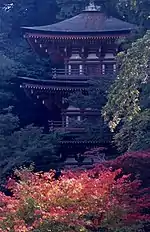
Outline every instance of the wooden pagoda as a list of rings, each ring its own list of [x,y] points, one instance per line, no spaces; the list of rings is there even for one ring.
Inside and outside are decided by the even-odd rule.
[[[97,79],[106,77],[106,75],[116,75],[116,63],[115,58],[118,51],[118,46],[116,42],[119,38],[128,37],[131,31],[135,30],[135,26],[116,18],[108,17],[96,6],[92,2],[79,15],[71,18],[51,25],[31,27],[24,27],[23,30],[24,36],[34,51],[41,56],[50,58],[52,68],[49,80],[45,80],[43,76],[41,79],[28,78],[24,77],[19,78],[20,82],[20,88],[24,89],[28,97],[34,102],[39,102],[45,106],[48,110],[49,114],[47,121],[50,131],[55,130],[59,130],[65,132],[73,132],[81,133],[83,128],[73,128],[70,123],[72,118],[76,119],[78,121],[82,121],[83,117],[88,117],[88,115],[92,115],[94,117],[99,117],[100,113],[92,109],[85,109],[84,111],[69,105],[66,102],[67,97],[72,93],[76,91],[86,92],[89,86],[89,79],[93,78]],[[72,144],[77,142],[70,141],[65,141],[65,144]],[[93,144],[93,142],[88,142],[88,144]],[[83,142],[79,141],[78,145]]]

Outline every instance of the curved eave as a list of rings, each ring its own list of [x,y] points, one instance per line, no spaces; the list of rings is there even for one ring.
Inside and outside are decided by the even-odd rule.
[[[96,32],[97,31],[93,32],[60,32],[62,31],[54,32],[49,32],[37,30],[27,29],[24,28],[24,37],[27,38],[36,38],[61,39],[94,39],[104,39],[109,38],[124,37],[128,36],[132,31],[136,31],[131,29],[127,30],[123,30],[114,31]]]
[[[91,34],[87,33],[89,34],[60,34],[47,34],[26,32],[24,35],[24,38],[28,39],[26,40],[34,39],[51,40],[59,40],[57,41],[70,40],[103,40],[112,39],[125,38],[129,36],[130,34],[130,33],[126,31],[122,31],[122,33],[119,32],[106,34],[94,34],[96,33]]]
[[[32,78],[22,77],[20,77],[18,78],[19,82],[21,88],[37,90],[43,91],[47,91],[46,92],[51,90],[58,91],[78,91],[87,89],[89,87],[89,83],[86,81],[77,81],[59,80],[39,80]]]
[[[39,84],[48,85],[56,83],[59,84],[65,83],[66,84],[78,84],[76,83],[82,84],[80,83],[86,84],[87,82],[88,81],[84,81],[78,80],[80,81],[72,80],[63,80],[53,79],[51,80],[39,79],[24,77],[18,77],[18,78],[21,82],[32,83]]]
[[[104,142],[106,141],[103,141],[95,139],[96,140],[81,140],[75,141],[77,140],[71,141],[72,140],[68,141],[60,141],[60,143],[65,145],[68,144],[68,145],[71,144],[77,144],[81,145],[82,144],[87,144],[91,145],[95,144],[93,145],[98,144],[96,145],[104,144],[108,144],[108,141]]]

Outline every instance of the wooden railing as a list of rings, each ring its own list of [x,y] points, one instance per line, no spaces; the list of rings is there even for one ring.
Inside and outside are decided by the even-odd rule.
[[[77,69],[72,69],[71,71],[63,69],[52,69],[52,73],[53,79],[58,78],[63,78],[67,77],[70,78],[68,77],[72,78],[70,79],[77,78],[77,76],[80,76],[80,78],[87,79],[88,75],[86,70],[79,71],[81,70]]]
[[[62,128],[62,122],[60,121],[49,121],[49,128],[50,130],[54,130],[56,128]]]
[[[112,69],[106,69],[105,71],[99,68],[94,68],[90,70],[86,69],[78,70],[80,69],[72,69],[70,70],[66,69],[68,70],[62,69],[52,69],[52,75],[53,79],[58,79],[56,78],[64,79],[68,78],[73,79],[79,78],[80,79],[89,79],[91,77],[98,77],[108,75],[110,74],[113,75],[117,72],[115,71],[111,68]]]
[[[68,124],[67,126],[65,122],[63,125],[63,122],[59,121],[49,121],[49,131],[61,131],[66,132],[70,131],[70,132],[74,131],[72,132],[78,131],[76,132],[81,132],[85,129],[84,128],[78,127],[74,127]]]

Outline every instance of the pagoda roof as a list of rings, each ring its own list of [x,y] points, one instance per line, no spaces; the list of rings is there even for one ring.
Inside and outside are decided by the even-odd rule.
[[[42,90],[47,91],[52,90],[59,91],[64,90],[62,91],[80,90],[78,91],[83,90],[88,88],[89,84],[87,81],[77,81],[59,80],[44,80],[31,78],[25,77],[18,77],[17,79],[21,85],[19,86],[28,89]]]
[[[41,26],[27,27],[23,27],[23,30],[24,29],[31,32],[39,32],[47,34],[60,34],[58,33],[65,34],[90,34],[88,33],[95,34],[107,34],[117,32],[123,33],[124,32],[129,32],[136,29],[136,25],[135,25],[113,17],[108,17],[103,13],[94,5],[90,4],[86,9],[79,14],[71,18],[51,25]]]

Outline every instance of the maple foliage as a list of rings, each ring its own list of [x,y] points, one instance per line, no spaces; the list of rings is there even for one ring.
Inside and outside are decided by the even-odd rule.
[[[33,173],[26,169],[19,171],[18,169],[15,173],[20,180],[18,181],[12,178],[9,179],[7,187],[12,192],[12,196],[7,196],[1,192],[0,195],[0,232],[26,232],[69,231],[97,231],[100,229],[110,232],[121,231],[137,231],[137,227],[142,226],[140,224],[150,220],[149,215],[144,214],[143,209],[150,207],[150,197],[147,189],[140,191],[140,181],[136,180],[132,181],[130,179],[130,175],[124,175],[120,177],[121,171],[120,169],[113,171],[105,168],[100,170],[98,166],[93,169],[86,171],[64,172],[59,179],[55,179],[55,173],[52,171],[45,173]]]
[[[109,160],[110,161],[106,161],[102,164],[107,168],[112,168],[112,170],[116,170],[119,168],[123,169],[122,170],[122,173],[126,175],[129,174],[131,174],[131,178],[135,179],[136,177],[140,179],[142,182],[142,186],[140,187],[150,187],[150,171],[149,173],[150,167],[150,150],[145,150],[147,151],[129,152],[128,152],[123,155],[119,156],[115,159]]]

